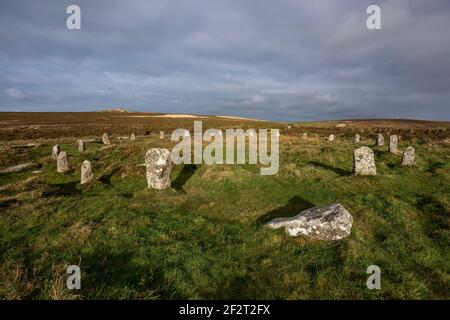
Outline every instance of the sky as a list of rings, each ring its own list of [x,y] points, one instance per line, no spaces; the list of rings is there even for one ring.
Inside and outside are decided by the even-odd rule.
[[[303,121],[331,119],[404,118],[450,120],[450,0],[164,0],[89,0],[85,1],[47,0],[0,0],[0,111],[94,111],[108,108],[123,107],[138,111],[239,116],[282,121]],[[81,30],[69,30],[66,26],[66,8],[74,3],[81,8]],[[366,7],[375,3],[381,7],[381,30],[368,30]]]

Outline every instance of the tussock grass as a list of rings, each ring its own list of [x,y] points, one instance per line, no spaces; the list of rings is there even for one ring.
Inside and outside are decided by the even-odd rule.
[[[277,176],[260,176],[258,166],[247,165],[193,166],[174,166],[172,176],[173,190],[147,190],[144,169],[136,165],[143,163],[145,151],[150,147],[172,145],[167,139],[161,140],[155,135],[150,135],[133,142],[118,143],[106,149],[97,143],[88,143],[86,152],[79,154],[74,143],[63,143],[60,148],[68,152],[71,171],[64,175],[56,173],[56,164],[50,157],[51,144],[24,150],[13,149],[1,157],[3,163],[25,160],[40,164],[42,173],[33,174],[29,171],[0,176],[0,297],[4,299],[232,299],[431,299],[448,298],[450,259],[449,209],[450,149],[445,144],[402,140],[399,146],[402,150],[411,143],[416,149],[418,164],[412,168],[400,167],[401,155],[388,154],[387,147],[373,147],[379,175],[372,177],[351,176],[354,143],[339,136],[335,142],[327,142],[323,137],[311,135],[306,141],[297,136],[282,136],[280,170]],[[354,224],[350,237],[337,242],[324,242],[288,237],[280,230],[267,230],[263,224],[276,216],[292,216],[307,208],[339,201],[353,214]],[[65,267],[71,264],[79,264],[82,271],[82,291],[68,291],[65,286]],[[381,267],[382,289],[371,291],[366,288],[366,268],[373,263]],[[84,159],[93,163],[96,181],[88,186],[79,186],[80,166]],[[372,147],[372,140],[362,142]]]

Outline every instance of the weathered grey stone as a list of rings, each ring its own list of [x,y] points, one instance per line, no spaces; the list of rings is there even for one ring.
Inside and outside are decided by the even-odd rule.
[[[107,133],[104,133],[102,136],[102,140],[103,144],[108,145],[110,145],[110,142],[109,137]]]
[[[397,135],[392,135],[390,136],[389,145],[389,151],[392,153],[397,154],[398,152],[398,139]]]
[[[384,146],[385,144],[384,136],[380,133],[378,133],[377,136],[377,145],[380,146]]]
[[[160,139],[164,139],[164,132],[162,131],[160,131]]]
[[[415,163],[415,150],[412,146],[408,146],[404,152],[403,155],[402,161],[402,165],[408,165],[406,166],[414,165]]]
[[[57,144],[53,146],[52,151],[52,159],[56,160],[58,155],[60,152],[60,146]]]
[[[341,128],[346,127],[346,124],[342,123],[338,124],[337,123],[336,127]]]
[[[81,167],[81,173],[80,184],[85,184],[91,182],[94,178],[94,174],[92,168],[91,162],[87,160],[84,160]]]
[[[147,151],[145,157],[146,171],[146,175],[148,184],[148,188],[157,189],[163,189],[171,187],[171,182],[170,177],[172,165],[170,152],[168,149],[160,148],[152,148]]]
[[[302,135],[302,139],[307,139],[307,133],[303,133]]]
[[[81,152],[85,151],[85,146],[84,141],[80,139],[79,141],[78,139],[78,151]]]
[[[8,173],[18,172],[23,171],[32,167],[35,165],[32,163],[25,163],[23,164],[16,165],[9,167],[5,168],[1,170],[0,171],[1,174]]]
[[[131,142],[132,141],[136,140],[136,137],[134,133],[132,133],[130,137]]]
[[[359,134],[356,134],[354,137],[354,143],[359,143],[361,138]]]
[[[374,157],[374,152],[368,147],[364,146],[354,150],[353,173],[356,175],[376,175],[376,167]]]
[[[335,139],[335,138],[334,134],[331,134],[330,136],[329,134],[328,141],[334,141]]]
[[[63,151],[59,153],[57,157],[57,172],[62,173],[68,172],[69,168],[67,153],[65,151]]]
[[[269,228],[276,229],[283,227],[285,228],[287,234],[294,237],[301,235],[318,240],[339,240],[348,236],[351,231],[353,220],[352,215],[340,204],[333,204],[329,205],[316,207],[301,212],[297,216],[290,218],[276,218],[270,221],[267,225]]]

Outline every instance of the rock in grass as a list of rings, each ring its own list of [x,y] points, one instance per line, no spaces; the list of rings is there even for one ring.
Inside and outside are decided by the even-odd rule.
[[[351,231],[353,220],[352,215],[340,204],[331,204],[312,208],[301,212],[297,216],[290,218],[276,218],[267,223],[268,228],[277,229],[283,227],[285,228],[287,234],[294,237],[297,236],[305,236],[312,239],[321,240],[326,240],[330,241],[335,240],[339,240],[348,236]]]
[[[361,138],[359,134],[356,134],[354,137],[354,143],[359,143],[360,142],[360,138]]]
[[[62,173],[68,172],[69,168],[67,153],[65,151],[63,151],[59,153],[57,157],[57,172]]]
[[[58,155],[60,152],[60,146],[57,144],[53,146],[52,151],[52,159],[56,160]]]
[[[91,182],[94,178],[94,174],[92,168],[91,162],[87,160],[84,160],[81,167],[81,175],[80,184],[85,184]]]
[[[409,166],[414,165],[415,163],[415,150],[412,146],[408,146],[404,152],[403,155],[402,161],[402,165]]]
[[[307,133],[303,133],[302,135],[302,139],[307,139]]]
[[[148,184],[148,188],[155,189],[163,189],[171,187],[171,182],[170,177],[172,165],[170,152],[168,149],[160,148],[153,148],[148,150],[145,156],[146,174]]]
[[[398,152],[398,139],[397,135],[392,135],[390,136],[389,145],[389,149],[390,153],[397,154]]]
[[[334,141],[335,139],[335,138],[334,134],[331,134],[330,136],[329,134],[328,141]]]
[[[377,136],[377,145],[379,146],[383,146],[385,145],[384,136],[380,133],[378,133]]]
[[[85,151],[85,146],[84,141],[80,139],[79,141],[78,139],[78,151],[81,152]]]
[[[109,137],[107,133],[104,133],[102,136],[102,140],[103,144],[108,145],[110,145],[110,142]]]
[[[130,137],[130,141],[135,141],[136,139],[136,137],[134,133],[132,133]]]
[[[354,175],[376,175],[376,167],[374,157],[374,152],[368,147],[364,146],[354,150],[353,171]]]
[[[160,139],[164,139],[164,132],[162,131],[160,131]]]
[[[1,170],[0,171],[1,174],[9,173],[20,172],[25,170],[35,165],[32,163],[24,163],[26,164],[22,164],[11,166],[12,167],[5,168]]]

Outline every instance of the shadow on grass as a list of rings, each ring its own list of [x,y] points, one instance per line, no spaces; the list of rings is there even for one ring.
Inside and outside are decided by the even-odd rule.
[[[309,161],[308,164],[327,170],[332,171],[341,176],[345,176],[352,175],[352,173],[351,171],[340,168],[336,168],[326,164],[316,161]]]
[[[100,176],[98,180],[103,183],[106,184],[111,184],[111,180],[112,176],[113,176],[119,171],[121,167],[119,166],[106,171],[102,176]]]
[[[441,202],[434,197],[422,194],[418,194],[420,195],[416,195],[416,200],[415,207],[420,210],[421,216],[424,220],[423,227],[424,232],[430,239],[444,243],[445,241],[445,233],[444,231],[449,230],[450,227],[448,222],[448,218],[450,215],[450,213]]]
[[[298,196],[293,196],[295,197],[291,198],[287,204],[271,211],[258,218],[257,225],[261,225],[265,224],[271,220],[275,218],[282,217],[290,217],[294,216],[298,214],[302,211],[306,210],[315,206],[314,204]]]
[[[172,186],[175,190],[179,191],[184,192],[183,187],[187,181],[191,178],[198,169],[198,166],[193,164],[185,164],[176,179],[172,182]]]
[[[53,184],[48,185],[47,189],[43,193],[43,197],[60,196],[72,196],[81,194],[81,190],[77,189],[78,182],[70,182],[69,183]]]

